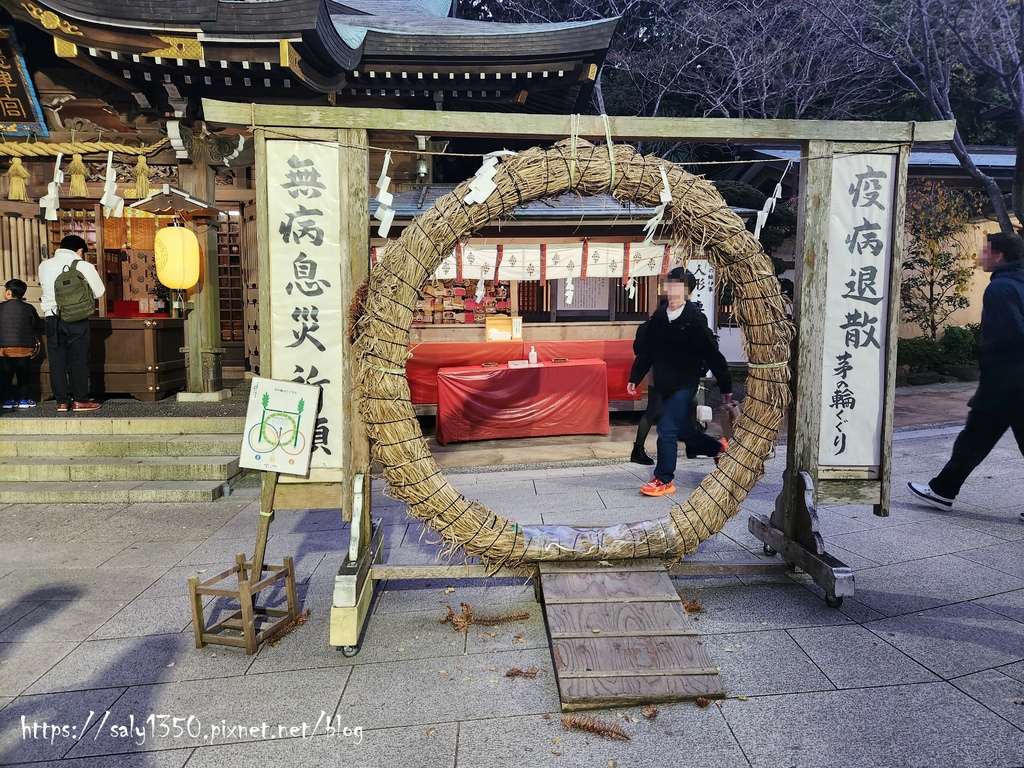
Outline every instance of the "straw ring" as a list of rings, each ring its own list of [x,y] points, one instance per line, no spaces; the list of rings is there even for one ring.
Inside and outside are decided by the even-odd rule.
[[[673,507],[665,517],[598,528],[513,524],[478,502],[470,502],[443,477],[424,440],[411,403],[407,377],[374,375],[381,366],[404,368],[408,356],[409,332],[419,290],[434,273],[442,257],[489,223],[493,212],[498,218],[512,214],[517,202],[528,203],[572,192],[588,196],[610,193],[613,157],[616,199],[650,207],[659,205],[661,158],[640,156],[630,145],[599,148],[580,139],[560,142],[550,149],[532,148],[502,162],[494,179],[497,188],[483,205],[466,205],[462,201],[470,190],[468,181],[443,197],[386,247],[351,308],[353,350],[359,365],[357,393],[373,456],[381,465],[393,496],[408,503],[410,514],[441,535],[448,550],[461,549],[465,556],[478,558],[492,571],[504,566],[522,569],[542,560],[630,559],[638,552],[674,561],[694,551],[700,542],[722,528],[763,473],[789,401],[789,366],[777,364],[789,358],[793,329],[775,281],[762,278],[775,275],[770,259],[710,182],[671,165],[666,171],[673,196],[665,213],[665,230],[676,253],[704,252],[721,278],[733,285],[735,316],[746,336],[746,351],[760,375],[749,380],[749,396],[729,451],[686,501]],[[577,171],[569,175],[570,157],[577,161]]]

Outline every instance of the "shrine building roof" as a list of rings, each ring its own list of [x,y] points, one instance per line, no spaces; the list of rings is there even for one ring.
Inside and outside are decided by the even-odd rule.
[[[584,110],[616,25],[617,19],[551,24],[519,24],[453,19],[452,0],[187,0],[178,3],[164,0],[0,0],[0,6],[19,22],[31,24],[52,36],[55,54],[131,91],[141,108],[188,118],[195,116],[200,96],[253,102],[423,109],[565,113]]]

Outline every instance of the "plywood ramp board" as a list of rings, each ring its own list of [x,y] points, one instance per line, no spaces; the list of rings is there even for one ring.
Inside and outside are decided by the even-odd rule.
[[[546,620],[563,711],[724,696],[725,692],[716,668],[699,639],[662,562],[650,559],[601,564],[593,562],[539,564]]]

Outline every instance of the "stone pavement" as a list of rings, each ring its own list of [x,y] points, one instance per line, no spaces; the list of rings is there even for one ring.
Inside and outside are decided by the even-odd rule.
[[[262,647],[254,657],[224,646],[194,649],[185,579],[218,573],[252,545],[258,516],[256,489],[244,488],[214,503],[195,505],[11,505],[0,512],[0,763],[81,766],[390,766],[401,767],[592,766],[1020,766],[1024,764],[1024,528],[1018,517],[1024,458],[1008,436],[970,480],[952,514],[920,507],[910,499],[906,481],[928,479],[948,455],[969,389],[949,385],[925,392],[931,404],[923,411],[912,391],[900,391],[898,423],[930,412],[931,426],[901,429],[895,437],[892,514],[878,519],[864,506],[820,509],[827,550],[855,569],[857,591],[837,610],[826,607],[820,592],[803,574],[677,578],[682,594],[703,604],[696,627],[720,671],[730,697],[703,709],[691,703],[661,706],[657,719],[646,720],[637,707],[591,713],[628,731],[628,743],[563,728],[543,619],[529,584],[507,579],[383,583],[359,655],[349,659],[326,643],[333,579],[348,540],[345,526],[330,511],[281,512],[273,524],[267,560],[295,556],[306,623],[277,644]],[[580,459],[580,466],[530,464],[506,471],[450,467],[447,474],[458,489],[519,521],[597,525],[659,516],[672,500],[642,498],[636,491],[649,472],[618,457]],[[738,515],[695,556],[714,561],[762,557],[761,544],[746,532],[749,513],[770,514],[786,458],[782,446]],[[438,548],[375,483],[375,512],[385,527],[390,563],[435,563]],[[462,601],[483,615],[527,611],[528,620],[455,632],[437,619]],[[708,460],[681,461],[676,484],[691,489],[712,466]],[[522,454],[503,448],[507,468],[535,454],[531,441],[516,441]],[[535,679],[506,678],[506,669],[538,667]]]

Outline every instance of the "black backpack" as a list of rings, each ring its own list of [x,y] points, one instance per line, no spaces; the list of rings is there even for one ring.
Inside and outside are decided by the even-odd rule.
[[[54,283],[54,292],[58,315],[64,322],[77,322],[86,319],[92,315],[95,309],[95,299],[86,278],[77,268],[77,259],[65,267]]]

